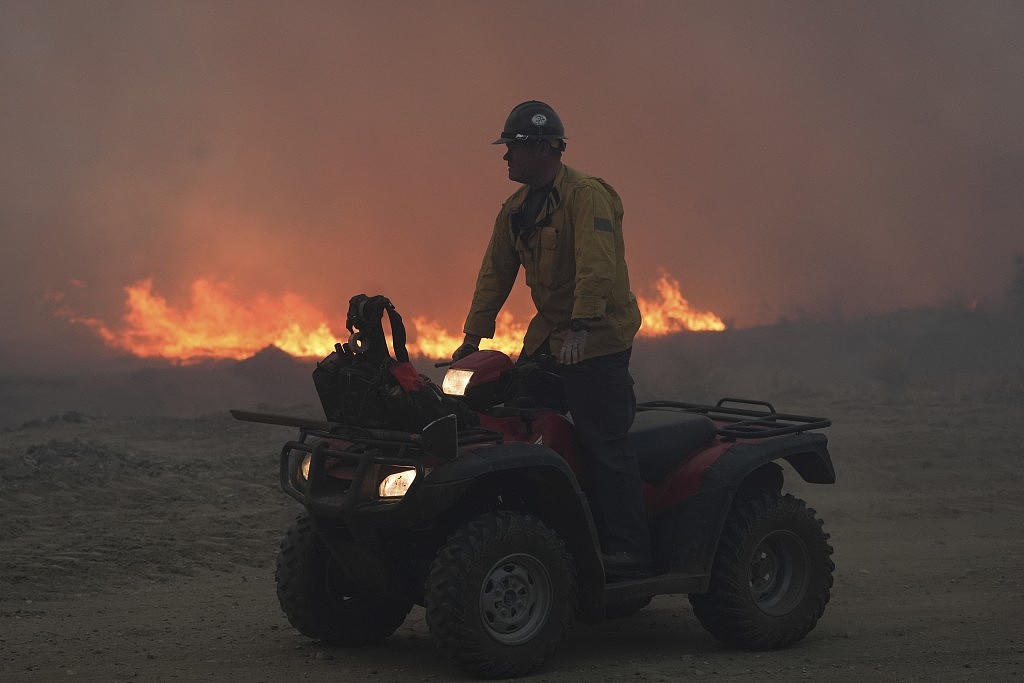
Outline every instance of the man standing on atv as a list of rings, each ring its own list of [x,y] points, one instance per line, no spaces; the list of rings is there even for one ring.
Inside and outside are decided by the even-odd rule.
[[[465,329],[465,341],[452,356],[456,360],[477,350],[481,339],[494,336],[496,318],[523,266],[537,312],[527,329],[520,361],[546,354],[558,359],[562,395],[550,403],[569,411],[588,457],[588,486],[608,575],[630,575],[650,568],[650,543],[642,499],[642,487],[636,456],[626,437],[635,415],[635,398],[629,364],[633,339],[641,324],[639,308],[630,287],[624,252],[621,199],[605,181],[565,166],[560,159],[566,147],[564,127],[557,113],[545,102],[526,101],[513,108],[498,139],[492,144],[505,144],[509,179],[523,185],[502,204],[482,263]]]

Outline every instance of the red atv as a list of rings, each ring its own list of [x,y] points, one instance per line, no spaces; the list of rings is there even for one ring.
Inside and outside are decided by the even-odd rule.
[[[794,644],[812,630],[829,600],[833,569],[831,545],[814,510],[783,490],[783,460],[807,482],[829,484],[836,480],[825,436],[815,430],[829,426],[828,419],[779,413],[766,402],[723,399],[713,406],[664,401],[640,403],[630,438],[639,458],[656,571],[646,579],[607,580],[586,494],[586,456],[581,453],[569,417],[512,399],[523,373],[537,368],[517,365],[498,351],[478,351],[450,365],[442,387],[473,420],[448,414],[417,431],[358,427],[344,424],[234,411],[237,418],[300,427],[300,434],[281,451],[280,478],[283,489],[306,508],[282,541],[276,571],[278,598],[291,624],[303,634],[327,643],[349,646],[379,642],[400,627],[413,605],[424,605],[429,628],[440,649],[459,667],[483,677],[517,677],[539,668],[553,655],[574,618],[592,620],[634,613],[659,594],[687,594],[698,619],[717,639],[744,649],[774,649]]]

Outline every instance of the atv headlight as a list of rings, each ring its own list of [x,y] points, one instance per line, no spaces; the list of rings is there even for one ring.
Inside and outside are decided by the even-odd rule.
[[[474,370],[458,369],[448,369],[445,375],[442,385],[442,390],[445,394],[455,396],[464,396],[467,388],[474,373]]]
[[[380,483],[378,489],[379,496],[382,498],[400,498],[406,495],[415,480],[417,473],[415,469],[409,468],[391,474],[383,478]]]

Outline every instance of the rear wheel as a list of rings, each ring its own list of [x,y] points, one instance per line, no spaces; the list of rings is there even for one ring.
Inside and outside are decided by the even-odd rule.
[[[708,592],[689,596],[695,614],[706,629],[723,642],[747,649],[765,650],[786,647],[800,640],[813,629],[829,601],[834,567],[831,557],[833,550],[814,510],[795,497],[771,492],[763,492],[736,499],[721,537]]]
[[[425,595],[426,613],[430,630],[440,649],[458,666],[477,675],[491,678],[520,676],[539,668],[555,653],[575,615],[577,586],[574,566],[562,540],[537,518],[516,512],[496,512],[481,516],[454,531],[439,551],[431,567]]]
[[[302,634],[331,644],[348,646],[377,643],[392,634],[404,621],[412,606],[411,602],[378,598],[363,591],[348,577],[314,529],[308,515],[301,515],[288,531],[281,544],[275,577],[279,602],[290,623]]]

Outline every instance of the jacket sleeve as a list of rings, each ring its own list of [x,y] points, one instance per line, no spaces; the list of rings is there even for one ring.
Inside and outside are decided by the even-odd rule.
[[[464,333],[471,334],[485,338],[493,338],[495,331],[495,321],[515,282],[520,265],[519,257],[512,243],[508,223],[507,212],[503,210],[498,216],[480,268],[470,309],[464,327]]]
[[[572,201],[576,264],[575,289],[572,319],[599,319],[605,316],[606,303],[614,285],[618,265],[617,244],[620,240],[621,224],[621,214],[617,215],[613,204],[602,186],[595,179],[583,183],[577,188]]]

